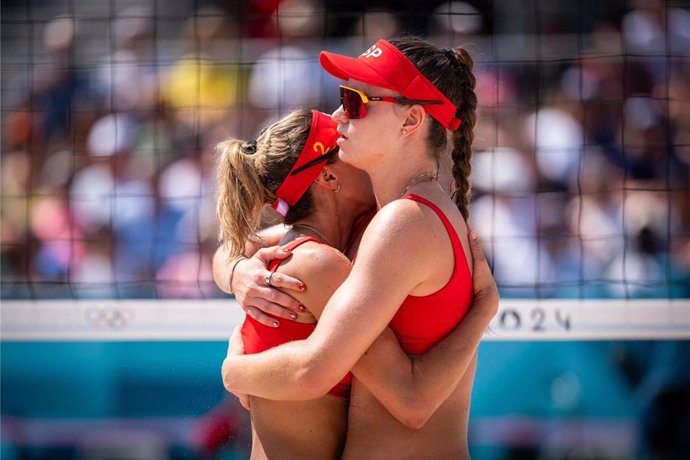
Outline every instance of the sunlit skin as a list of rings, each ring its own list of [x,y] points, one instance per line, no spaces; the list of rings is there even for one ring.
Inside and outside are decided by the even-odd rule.
[[[280,401],[252,396],[242,401],[251,408],[253,441],[251,459],[295,458],[328,459],[336,457],[342,450],[346,433],[347,401],[331,396],[325,396],[307,401]],[[360,214],[363,206],[359,197],[370,195],[371,190],[367,176],[361,171],[343,162],[337,160],[324,168],[312,187],[311,192],[317,211],[298,223],[317,228],[335,247],[344,247],[348,241],[353,219]],[[349,267],[349,260],[332,246],[310,242],[297,248],[280,269],[281,273],[299,274],[310,281],[320,270],[330,272],[311,288],[308,295],[297,296],[299,301],[308,308],[296,320],[302,322],[314,322],[313,315],[319,316],[325,302],[344,276],[340,275],[339,266]],[[282,237],[282,242],[287,243],[300,236],[313,236],[297,227]],[[238,340],[238,347],[243,348],[242,341]],[[335,214],[340,219],[331,219]]]
[[[284,400],[307,399],[321,396],[352,367],[356,378],[350,408],[350,421],[344,458],[390,458],[390,452],[410,457],[457,458],[467,457],[467,419],[475,364],[474,357],[476,346],[488,321],[463,334],[456,333],[464,326],[470,328],[473,308],[457,329],[420,360],[410,361],[398,346],[397,350],[407,362],[407,372],[431,385],[444,378],[440,374],[431,382],[432,369],[419,372],[419,367],[427,358],[446,374],[453,374],[451,381],[435,394],[439,401],[428,405],[432,410],[404,426],[386,404],[386,397],[376,394],[380,389],[366,380],[371,376],[360,368],[370,360],[393,361],[389,351],[380,354],[369,348],[384,330],[399,306],[408,295],[424,296],[437,291],[447,283],[454,266],[451,244],[445,228],[432,210],[408,200],[397,200],[414,178],[437,167],[425,143],[427,115],[419,105],[403,106],[381,102],[369,104],[366,118],[348,121],[340,108],[333,116],[343,137],[340,142],[342,160],[367,171],[371,179],[378,203],[381,209],[365,232],[351,273],[328,301],[315,332],[306,340],[289,343],[256,355],[236,356],[230,353],[223,366],[224,384],[231,391]],[[437,182],[429,181],[414,185],[408,190],[432,201],[450,218],[468,256],[468,230],[457,208]],[[460,349],[469,359],[453,373],[453,359],[441,360],[440,355],[450,350],[448,356],[457,359]],[[374,95],[393,95],[389,91],[350,81],[352,86]],[[316,283],[300,278],[308,287]],[[374,362],[373,369],[381,366],[381,362]],[[395,134],[382,137],[382,132]]]
[[[377,393],[401,422],[414,427],[423,423],[444,398],[456,379],[446,361],[452,361],[466,368],[472,361],[476,345],[466,331],[460,329],[455,333],[464,337],[465,348],[460,352],[456,349],[426,354],[424,360],[436,369],[425,368],[423,362],[413,364],[400,348],[396,338],[391,331],[386,331],[370,349],[355,370]],[[250,401],[254,428],[252,459],[272,458],[278,453],[294,458],[333,458],[335,452],[340,452],[345,435],[346,405],[335,397],[325,396],[308,402],[280,401],[252,397]],[[292,257],[280,268],[280,273],[307,279],[312,287],[304,294],[296,294],[297,298],[319,317],[321,309],[335,289],[346,277],[350,269],[349,261],[332,248],[313,243],[307,243],[294,252]],[[339,160],[325,169],[313,191],[318,211],[308,220],[333,241],[344,241],[343,224],[318,225],[326,215],[357,215],[358,205],[343,207],[342,203],[359,203],[348,194],[338,195],[327,192],[337,188],[335,181],[349,185],[353,193],[367,193],[368,181],[353,182],[360,176],[352,173],[353,168]],[[480,334],[491,316],[488,309],[477,310],[478,315],[464,322],[465,330],[475,322],[475,330]],[[292,230],[285,238],[284,243],[301,234]],[[241,353],[241,340],[235,340],[236,346]],[[289,449],[284,445],[289,438]]]
[[[348,438],[344,458],[362,458],[372,443],[382,447],[377,452],[390,452],[400,449],[423,455],[437,449],[434,458],[468,456],[466,438],[454,444],[449,440],[459,438],[458,433],[467,433],[467,427],[476,360],[472,361],[470,367],[449,397],[421,430],[415,432],[413,436],[392,417],[365,386],[354,382],[349,414]],[[411,177],[415,177],[412,173],[393,175],[389,172],[405,167],[398,162],[406,160],[408,171],[426,171],[433,169],[423,144],[410,137],[423,131],[424,123],[428,122],[426,114],[422,109],[414,110],[402,124],[406,134],[395,137],[394,151],[403,152],[410,156],[403,159],[390,154],[391,142],[383,142],[378,132],[401,132],[400,119],[402,108],[394,104],[370,103],[367,107],[367,117],[360,120],[348,120],[341,107],[331,116],[339,123],[341,159],[353,165],[366,168],[371,177],[379,205],[384,206],[397,199]],[[456,231],[461,237],[465,254],[469,254],[467,229],[454,204],[436,182],[420,183],[414,191],[439,205],[447,216],[455,216]],[[454,265],[451,257],[439,258],[435,264],[436,274],[431,273],[430,278],[437,281],[414,286],[409,294],[419,296],[431,294],[441,288],[447,281]],[[380,96],[394,96],[395,92],[350,80],[349,85],[368,94]],[[420,210],[429,212],[415,228],[438,228],[438,218],[425,207]],[[449,254],[449,242],[443,241],[435,252],[432,247],[422,247],[422,257],[432,254]],[[413,215],[416,210],[403,209],[394,218]],[[410,208],[416,207],[410,202],[403,200],[394,203]],[[443,229],[428,235],[443,239]],[[404,227],[406,231],[415,226],[414,221]],[[376,123],[367,123],[369,117],[376,117]],[[446,447],[438,451],[438,445]]]

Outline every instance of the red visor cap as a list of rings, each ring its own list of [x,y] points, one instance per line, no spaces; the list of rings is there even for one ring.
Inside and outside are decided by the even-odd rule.
[[[354,58],[325,51],[320,52],[320,64],[329,73],[337,78],[344,80],[350,79],[392,90],[406,98],[420,100],[435,100],[443,104],[427,105],[422,105],[426,112],[448,129],[454,131],[460,126],[461,121],[457,116],[457,107],[432,83],[427,79],[407,57],[388,41],[381,39],[357,58]]]
[[[294,175],[290,174],[307,163],[320,157],[336,147],[339,135],[337,131],[338,124],[332,120],[330,115],[312,109],[312,121],[308,137],[304,147],[291,171],[275,193],[276,197],[285,201],[291,206],[295,205],[316,179],[325,165],[325,161],[301,171]]]

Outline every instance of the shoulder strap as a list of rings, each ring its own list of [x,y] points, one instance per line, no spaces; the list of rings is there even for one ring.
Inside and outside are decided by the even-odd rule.
[[[296,238],[283,246],[287,250],[291,251],[299,246],[307,242],[312,241],[319,243],[322,243],[317,239],[313,237],[309,236],[307,237],[300,237]],[[268,270],[272,271],[276,271],[279,265],[282,263],[283,259],[274,259],[269,263]]]
[[[469,267],[464,255],[464,249],[457,233],[455,229],[443,211],[436,205],[430,201],[418,195],[412,194],[408,194],[401,197],[401,199],[407,199],[424,204],[433,210],[438,216],[442,222],[449,236],[454,251],[455,263],[454,273],[458,273],[463,267],[471,274]]]
[[[448,233],[452,243],[454,247],[458,246],[462,249],[462,245],[455,229],[443,211],[436,205],[430,201],[418,195],[412,194],[407,194],[403,196],[402,195],[401,199],[409,199],[413,201],[421,203],[432,209],[438,216],[444,225]]]

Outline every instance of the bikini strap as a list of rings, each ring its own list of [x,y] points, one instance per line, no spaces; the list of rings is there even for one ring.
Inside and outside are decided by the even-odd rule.
[[[310,241],[322,244],[319,240],[313,237],[309,236],[296,238],[283,246],[284,250],[291,251],[303,244]],[[274,259],[269,263],[268,270],[275,272],[283,260],[284,259]]]
[[[401,199],[407,199],[424,204],[433,210],[441,220],[444,225],[454,247],[458,247],[462,249],[462,244],[455,229],[443,211],[436,205],[427,199],[415,194],[406,194],[401,197]],[[455,257],[459,257],[458,253]]]

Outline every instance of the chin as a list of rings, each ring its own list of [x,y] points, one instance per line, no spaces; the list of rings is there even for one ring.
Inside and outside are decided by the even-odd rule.
[[[346,163],[352,166],[358,167],[358,164],[361,160],[360,156],[355,154],[349,153],[347,149],[345,150],[341,147],[337,157],[344,163]]]
[[[341,147],[338,154],[339,159],[346,163],[351,164],[353,164],[353,156],[348,153],[347,150],[345,150]]]

